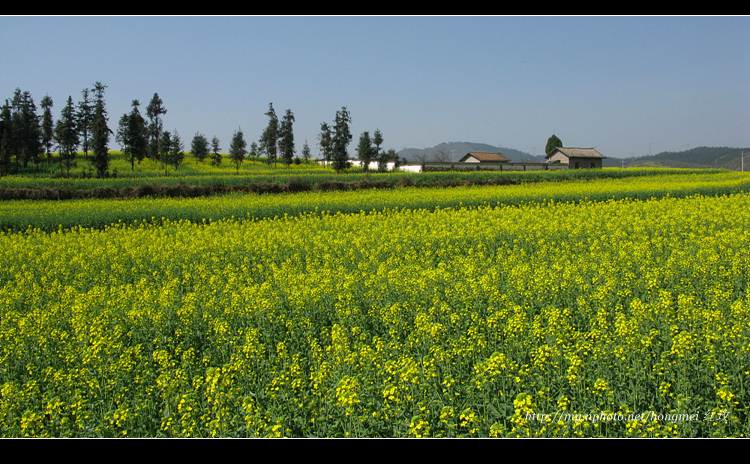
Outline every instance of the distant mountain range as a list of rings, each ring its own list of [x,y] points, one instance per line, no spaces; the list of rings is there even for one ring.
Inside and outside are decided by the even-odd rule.
[[[518,150],[502,147],[498,147],[482,143],[462,142],[450,142],[448,143],[442,143],[430,148],[421,149],[411,148],[403,149],[397,153],[400,157],[410,162],[425,161],[450,161],[454,162],[458,161],[466,154],[470,152],[480,152],[501,153],[507,157],[513,162],[544,162],[544,156],[534,156],[528,153]]]
[[[742,167],[742,154],[745,153],[745,170],[750,172],[750,148],[708,147],[697,147],[688,150],[677,152],[664,152],[653,155],[625,158],[609,157],[603,162],[604,167],[665,167],[688,168],[716,168],[740,171]],[[482,152],[501,153],[509,158],[513,162],[541,162],[545,160],[544,156],[535,156],[519,150],[494,146],[488,144],[467,142],[449,142],[439,144],[433,147],[424,149],[408,148],[399,151],[398,155],[409,162],[430,161],[449,161],[456,162],[468,152]]]
[[[710,147],[697,147],[689,150],[677,152],[664,152],[653,155],[619,159],[613,158],[605,160],[604,166],[616,166],[635,167],[665,167],[688,168],[718,168],[738,171],[742,169],[742,154],[745,153],[744,170],[750,171],[750,148]]]

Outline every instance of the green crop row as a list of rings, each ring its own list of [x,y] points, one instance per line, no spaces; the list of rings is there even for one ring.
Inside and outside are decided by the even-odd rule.
[[[503,205],[516,205],[532,202],[563,202],[628,198],[647,199],[651,197],[725,194],[748,191],[750,179],[746,173],[730,172],[661,174],[632,177],[569,180],[562,182],[526,182],[513,185],[467,186],[422,189],[415,187],[392,189],[369,189],[349,191],[307,191],[291,194],[273,195],[233,194],[194,198],[87,199],[62,202],[50,201],[20,201],[0,202],[0,230],[24,230],[28,228],[37,228],[49,231],[74,227],[104,227],[110,224],[188,220],[196,222],[221,220],[226,218],[257,219],[324,213],[346,213],[392,209],[430,209],[462,206]]]
[[[336,186],[325,187],[325,183],[340,183],[352,186],[362,182],[369,182],[389,186],[438,186],[452,184],[519,183],[523,182],[560,181],[601,178],[619,178],[674,174],[715,174],[725,171],[656,168],[581,170],[485,171],[451,171],[418,173],[406,171],[364,173],[357,169],[337,174],[331,169],[316,164],[270,167],[260,163],[249,163],[252,167],[236,173],[232,170],[224,170],[195,163],[204,169],[185,170],[167,175],[158,171],[149,171],[131,175],[106,178],[79,177],[11,176],[0,177],[0,201],[21,198],[40,198],[51,197],[64,199],[96,195],[95,189],[114,189],[112,196],[132,196],[132,192],[123,192],[123,189],[133,189],[144,186],[185,187],[196,187],[221,189],[236,187],[256,191],[252,186],[267,185],[285,186],[293,183],[300,189],[314,189],[322,185],[325,190]],[[144,161],[153,164],[157,164],[152,161]],[[337,188],[347,188],[343,185]]]

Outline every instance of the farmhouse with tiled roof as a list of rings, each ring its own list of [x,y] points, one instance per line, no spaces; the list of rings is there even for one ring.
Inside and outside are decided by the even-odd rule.
[[[479,163],[486,162],[509,162],[510,159],[500,153],[478,152],[470,152],[465,155],[458,161],[462,162]]]
[[[602,168],[602,160],[606,157],[593,148],[556,147],[546,157],[547,163],[554,164],[567,164],[569,169],[592,168]]]

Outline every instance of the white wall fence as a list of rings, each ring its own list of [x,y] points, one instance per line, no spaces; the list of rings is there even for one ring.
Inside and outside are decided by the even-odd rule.
[[[416,172],[447,171],[453,170],[458,171],[475,171],[480,170],[487,171],[491,170],[508,171],[547,170],[567,169],[570,167],[566,164],[562,164],[510,162],[484,162],[480,163],[462,162],[423,162],[421,163],[408,163],[399,165],[399,170],[404,171]],[[372,162],[368,164],[369,170],[378,171],[378,162]],[[353,167],[361,167],[363,163],[359,160],[349,160]],[[388,162],[386,168],[389,172],[394,169],[396,163]],[[332,163],[319,160],[318,162],[324,165]]]

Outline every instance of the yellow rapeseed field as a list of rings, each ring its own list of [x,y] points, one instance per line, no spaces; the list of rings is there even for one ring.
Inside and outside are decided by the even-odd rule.
[[[313,202],[288,214],[241,215],[252,198],[270,201],[275,197],[233,196],[192,202],[230,202],[236,209],[208,221],[172,216],[173,208],[146,211],[160,221],[124,221],[110,226],[34,229],[0,233],[0,435],[9,437],[738,437],[750,434],[747,386],[750,380],[750,194],[713,192],[635,199],[630,196],[568,199],[570,183],[540,185],[550,193],[543,201],[498,202],[498,186],[449,190],[471,199],[406,207],[440,190],[328,193],[326,199],[382,194],[388,201],[365,200],[351,211],[325,213]],[[281,203],[309,202],[312,194],[275,196]],[[166,205],[173,200],[155,200],[131,205]]]

